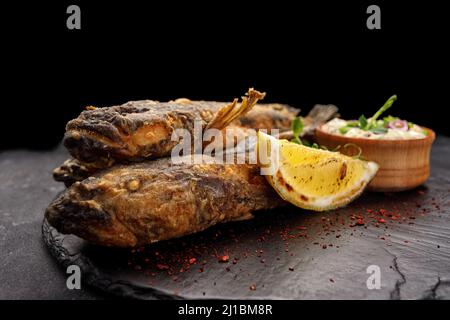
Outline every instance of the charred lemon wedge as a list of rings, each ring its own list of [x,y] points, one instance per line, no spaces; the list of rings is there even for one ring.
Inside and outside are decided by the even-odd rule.
[[[261,167],[261,174],[265,175],[271,185],[283,199],[301,208],[317,211],[324,211],[344,206],[359,196],[377,172],[379,167],[376,163],[357,159],[334,152],[312,148],[284,140],[280,140],[262,132],[258,132],[258,142],[257,146],[258,162]]]

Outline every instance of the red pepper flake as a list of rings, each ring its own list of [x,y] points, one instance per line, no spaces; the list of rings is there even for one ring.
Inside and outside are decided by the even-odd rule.
[[[201,273],[205,270],[203,268],[199,268],[198,271],[200,273]]]
[[[197,260],[195,259],[197,258],[190,258],[189,260],[189,264],[195,264]]]
[[[383,219],[381,218],[376,221],[379,223],[385,223],[387,222]]]
[[[255,284],[251,284],[253,285],[249,285],[251,286],[249,287],[251,291],[255,291],[256,289],[256,285]]]
[[[384,209],[379,209],[379,213],[382,215],[384,215],[386,212],[386,210]]]
[[[362,220],[364,219],[358,218],[355,224],[356,225],[358,226],[362,226],[366,223]]]
[[[229,261],[229,256],[227,255],[222,255],[224,256],[220,256],[218,260],[220,263],[225,263]]]
[[[304,226],[298,226],[297,229],[302,230],[306,230],[308,229]]]
[[[169,268],[169,266],[164,264],[157,264],[156,267],[160,270],[168,270]]]
[[[333,283],[335,282],[334,279],[330,278],[329,281]]]

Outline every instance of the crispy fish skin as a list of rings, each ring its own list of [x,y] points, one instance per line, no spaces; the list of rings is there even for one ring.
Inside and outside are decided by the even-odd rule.
[[[195,121],[199,121],[203,129],[211,127],[222,129],[230,124],[229,122],[221,122],[215,115],[224,109],[231,109],[232,117],[224,117],[230,121],[239,116],[240,120],[233,125],[241,126],[252,125],[252,128],[262,127],[267,128],[267,123],[278,126],[285,126],[288,130],[289,123],[299,110],[280,105],[257,106],[255,110],[248,112],[264,94],[250,88],[248,98],[244,97],[241,106],[248,102],[248,107],[240,114],[239,107],[233,108],[237,102],[236,98],[231,104],[208,101],[194,101],[183,99],[163,103],[149,100],[129,102],[123,105],[103,108],[95,108],[83,111],[78,118],[68,122],[63,143],[73,157],[83,162],[99,168],[109,167],[116,162],[131,162],[168,156],[173,148],[179,142],[171,141],[172,133],[178,128],[187,129],[192,135]]]
[[[53,176],[54,180],[63,182],[67,188],[74,183],[85,179],[100,170],[95,167],[92,167],[75,159],[67,159],[62,165],[58,167],[53,170]]]
[[[278,129],[282,131],[290,130],[292,121],[299,113],[300,109],[295,108],[286,104],[272,103],[258,103],[251,111],[235,120],[231,125],[232,126],[254,129],[254,130],[267,129],[265,130]]]
[[[127,165],[119,165],[98,171],[93,176],[86,178],[83,174],[91,175],[91,168],[76,160],[69,160],[61,168],[59,175],[70,181],[71,176],[75,180],[85,178],[85,180],[75,183],[50,204],[46,212],[46,217],[50,224],[63,233],[72,233],[94,243],[102,245],[120,247],[131,247],[182,236],[201,231],[217,223],[251,218],[253,211],[277,207],[286,204],[278,197],[260,173],[257,165],[219,164],[172,164],[171,158],[162,159]],[[338,109],[326,107],[309,119],[310,114],[304,119],[308,126],[314,126],[327,120],[335,114]],[[182,158],[201,157],[201,154]],[[234,127],[242,131],[245,127]]]
[[[106,169],[83,181],[75,183],[50,204],[45,215],[50,224],[61,232],[74,234],[99,245],[119,247],[131,247],[143,245],[162,240],[174,238],[201,231],[218,223],[252,218],[252,211],[274,208],[284,203],[267,183],[264,177],[259,175],[259,169],[256,165],[238,164],[223,165],[215,164],[173,164],[169,157],[156,160],[126,165],[119,165]],[[182,157],[186,159],[200,155]]]
[[[278,104],[255,105],[250,112],[234,121],[231,125],[226,128],[225,140],[222,145],[228,147],[234,147],[234,137],[241,141],[257,132],[254,130],[265,129],[280,129],[280,138],[291,139],[293,135],[292,131],[288,131],[291,125],[292,120],[299,110],[286,105]],[[93,164],[82,162],[76,159],[68,159],[60,166],[53,171],[53,176],[56,181],[64,182],[67,187],[77,181],[81,181],[100,170]],[[336,106],[332,105],[316,105],[303,120],[305,126],[302,135],[312,135],[316,127],[324,123],[335,116],[338,110]]]

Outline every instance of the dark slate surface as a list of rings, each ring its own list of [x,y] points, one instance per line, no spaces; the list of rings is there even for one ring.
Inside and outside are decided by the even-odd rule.
[[[68,156],[62,149],[44,153],[22,151],[6,152],[0,155],[0,298],[5,299],[89,299],[120,295],[142,298],[219,298],[358,299],[450,299],[450,138],[439,137],[433,147],[432,164],[432,176],[425,186],[409,192],[390,194],[367,193],[346,208],[326,213],[312,213],[293,208],[259,213],[254,220],[215,227],[203,233],[133,251],[101,248],[88,245],[74,236],[63,236],[44,225],[44,238],[50,249],[42,242],[41,229],[43,213],[46,206],[63,187],[52,180],[49,171]],[[64,268],[58,266],[49,251],[63,264],[77,263],[82,267],[84,283],[80,291],[66,289]],[[381,290],[368,290],[366,267],[377,264],[381,270]],[[221,264],[217,258],[228,254],[229,261]],[[90,288],[87,283],[110,293]],[[253,284],[257,290],[249,290]]]

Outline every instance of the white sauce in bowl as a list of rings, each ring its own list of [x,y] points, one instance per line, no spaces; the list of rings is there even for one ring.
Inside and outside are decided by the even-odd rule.
[[[419,126],[414,124],[409,130],[405,131],[399,129],[387,128],[387,133],[374,133],[370,131],[363,130],[357,127],[349,129],[345,134],[341,133],[339,129],[347,125],[349,123],[345,120],[336,118],[322,126],[322,130],[328,133],[348,137],[360,138],[373,139],[386,139],[390,140],[407,139],[421,139],[426,137],[426,134],[424,133],[424,129]]]

